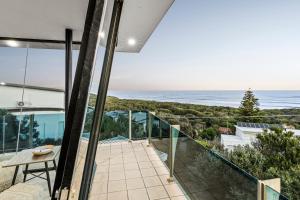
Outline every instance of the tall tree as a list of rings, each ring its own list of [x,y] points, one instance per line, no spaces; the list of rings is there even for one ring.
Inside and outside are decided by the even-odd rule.
[[[241,104],[239,108],[240,115],[245,116],[251,116],[256,115],[258,114],[260,110],[259,109],[259,105],[258,98],[256,98],[252,90],[250,89],[248,89],[245,93],[243,98],[241,102]]]

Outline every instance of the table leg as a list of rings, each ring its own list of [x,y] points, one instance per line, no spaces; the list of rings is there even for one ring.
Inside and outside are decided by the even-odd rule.
[[[14,176],[13,175],[12,185],[14,185],[16,180],[17,174],[19,169],[19,165],[17,165],[15,169]]]
[[[47,179],[48,187],[50,195],[51,197],[51,187],[50,178],[48,164],[49,163],[45,162],[45,166]]]
[[[25,167],[24,175],[23,182],[26,182],[26,179],[28,171],[28,166],[30,165],[26,164]]]
[[[53,160],[53,165],[55,169],[56,172],[57,168],[56,162],[57,161]]]

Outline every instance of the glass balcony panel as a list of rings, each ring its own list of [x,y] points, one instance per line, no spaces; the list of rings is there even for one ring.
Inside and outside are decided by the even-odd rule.
[[[160,130],[160,119],[153,115],[151,117],[152,122],[151,120],[152,124],[151,122],[152,126],[151,135],[152,138],[158,138],[158,140],[161,136],[160,133],[161,135]]]
[[[33,116],[34,118],[34,125],[36,128],[35,134],[37,135],[37,142],[36,140],[37,145],[44,145],[49,144],[56,145],[60,145],[61,143],[64,132],[65,122],[65,114],[63,113],[59,113],[55,114],[38,114]]]
[[[153,121],[155,127],[157,125],[157,121],[161,130],[159,134],[160,134],[158,138],[157,135],[156,137],[157,133],[156,129],[154,129],[154,135],[155,137],[152,138],[151,142],[157,151],[160,157],[165,163],[168,167],[169,165],[169,156],[170,138],[170,126],[168,123],[161,119],[155,116]]]
[[[112,111],[108,112],[105,112],[102,123],[101,129],[100,140],[104,142],[107,140],[107,141],[116,140],[127,140],[129,137],[129,111]]]
[[[5,114],[7,115],[2,116],[2,121],[1,134],[2,132],[1,143],[2,147],[1,149],[3,153],[14,152],[16,151],[17,141],[19,126],[19,121],[20,123],[18,116],[10,113]]]
[[[240,199],[257,200],[257,180],[218,155],[211,151],[204,148],[195,141],[181,132],[180,132],[178,137],[174,162],[174,176],[178,179],[182,186],[192,199],[201,199],[205,194],[207,200],[214,199],[229,199]]]
[[[287,198],[272,188],[266,185],[265,184],[264,189],[265,193],[264,196],[266,200],[288,200],[288,198]]]
[[[132,111],[132,140],[135,140],[147,138],[147,112],[143,111]]]

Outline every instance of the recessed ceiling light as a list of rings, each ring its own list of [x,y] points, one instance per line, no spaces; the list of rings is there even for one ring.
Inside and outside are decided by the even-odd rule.
[[[100,38],[102,38],[102,40],[105,36],[105,33],[103,31],[99,33]]]
[[[6,44],[11,47],[18,47],[19,45],[17,41],[12,40],[8,40],[7,42],[6,40]]]
[[[6,83],[4,82],[0,82],[0,85],[6,85]]]
[[[129,40],[128,38],[128,43],[130,46],[134,46],[136,44],[136,40],[132,38],[130,38]]]

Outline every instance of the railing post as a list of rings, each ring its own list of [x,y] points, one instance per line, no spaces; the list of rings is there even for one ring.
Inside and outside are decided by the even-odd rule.
[[[129,117],[128,115],[129,121],[129,142],[132,142],[132,112],[133,111],[129,110]]]
[[[168,182],[173,182],[174,180],[174,167],[175,157],[177,141],[179,134],[180,129],[180,125],[170,125],[169,142],[169,151],[168,153],[169,163],[170,177],[168,178]],[[173,135],[173,129],[177,131],[176,132],[175,131]]]
[[[3,153],[5,153],[5,126],[6,128],[5,116],[3,116],[3,123],[2,127],[3,141]]]
[[[43,126],[44,138],[45,141],[46,137],[46,124],[44,122]]]
[[[29,143],[28,141],[29,148],[32,148],[33,146],[33,135],[34,121],[34,116],[32,113],[29,117]]]
[[[147,144],[148,147],[151,146],[151,141],[152,127],[152,119],[151,114],[152,113],[148,112],[148,146]]]
[[[168,182],[173,182],[174,180],[173,173],[174,175],[174,165],[173,150],[173,141],[172,137],[173,139],[172,128],[173,128],[171,124],[169,127],[169,150],[168,154],[169,162],[169,171],[170,171],[169,175],[170,175],[168,179],[167,178]]]
[[[159,138],[161,141],[162,137],[162,124],[160,119],[159,121]]]

